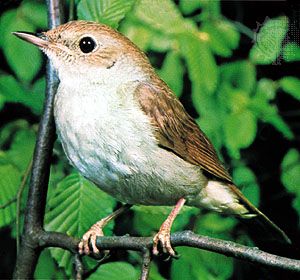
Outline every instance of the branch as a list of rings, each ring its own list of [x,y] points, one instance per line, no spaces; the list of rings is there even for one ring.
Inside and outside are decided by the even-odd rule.
[[[190,231],[185,231],[181,232],[178,232],[171,235],[171,242],[173,247],[184,246],[192,247],[206,250],[222,254],[231,257],[261,265],[293,272],[300,272],[300,260],[292,259],[268,253],[255,247],[249,247],[235,243],[231,241],[227,241],[215,238],[198,235]],[[152,249],[153,243],[153,237],[147,237],[113,236],[115,237],[102,236],[97,238],[97,246],[99,250],[110,249],[116,249],[140,251],[143,255],[143,269],[142,273],[148,274],[150,259],[150,255],[146,254]],[[43,242],[42,246],[49,247],[60,247],[68,250],[72,252],[76,252],[79,239],[68,236],[64,234],[51,232],[44,232],[42,236]]]
[[[33,275],[41,250],[36,237],[42,229],[45,209],[50,169],[52,152],[55,136],[55,129],[53,117],[53,105],[54,97],[57,87],[58,82],[53,69],[48,62],[47,69],[47,82],[46,97],[43,114],[41,118],[33,159],[33,164],[25,215],[24,222],[24,229],[19,254],[18,253],[13,279],[24,279],[33,278]],[[53,28],[61,23],[62,13],[61,1],[57,0],[47,0],[48,12],[48,24],[49,28]]]

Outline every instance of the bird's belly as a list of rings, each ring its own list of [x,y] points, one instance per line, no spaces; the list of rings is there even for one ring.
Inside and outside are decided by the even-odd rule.
[[[181,197],[194,197],[201,191],[201,187],[206,183],[199,168],[188,163],[170,152],[158,147],[149,122],[145,115],[134,110],[119,110],[117,115],[112,112],[99,112],[99,108],[93,108],[95,101],[85,105],[89,110],[82,111],[82,101],[77,100],[72,102],[68,101],[69,109],[64,101],[64,108],[60,107],[59,98],[55,102],[55,118],[58,134],[66,154],[73,166],[77,168],[81,174],[93,182],[103,190],[123,202],[134,204],[157,205],[173,205]]]

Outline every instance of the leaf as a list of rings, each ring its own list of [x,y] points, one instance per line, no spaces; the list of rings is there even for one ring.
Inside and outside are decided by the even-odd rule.
[[[233,262],[232,258],[229,258],[220,254],[215,253],[197,249],[193,248],[183,247],[176,248],[176,249],[180,255],[184,256],[184,258],[179,258],[176,262],[172,262],[171,269],[171,275],[170,279],[175,280],[179,280],[183,279],[188,280],[200,279],[202,280],[225,279],[229,279],[233,272]]]
[[[274,19],[270,19],[266,22],[263,25],[259,32],[255,34],[255,44],[250,51],[249,55],[252,62],[256,64],[269,64],[275,61],[281,52],[283,39],[284,39],[288,30],[288,20],[286,16],[282,16]]]
[[[117,28],[120,22],[132,8],[135,2],[134,0],[129,0],[125,1],[121,0],[100,0],[102,1],[94,0],[81,0],[77,6],[77,10],[78,18],[81,19],[95,21],[106,24],[114,28]]]
[[[69,235],[80,237],[96,222],[102,218],[113,212],[113,209],[115,205],[115,200],[111,197],[101,191],[100,189],[77,173],[73,173],[67,177],[58,184],[53,196],[49,200],[50,209],[46,216],[46,230],[62,232],[66,233]],[[59,265],[65,269],[67,275],[71,276],[72,266],[72,257],[70,253],[64,250],[58,249],[51,249],[51,255],[55,258]],[[111,234],[113,225],[113,221],[107,225],[104,230],[106,234]]]
[[[100,266],[91,276],[86,279],[89,280],[121,280],[119,279],[126,280],[134,280],[138,279],[138,275],[139,275],[138,271],[130,264],[123,262],[110,262],[112,263],[107,263]]]
[[[66,275],[64,275],[62,271],[58,269],[56,264],[50,253],[49,249],[47,248],[42,251],[37,264],[34,274],[34,279],[67,279]]]
[[[249,94],[252,92],[255,86],[256,82],[256,71],[255,67],[251,62],[244,60],[239,60],[241,61],[236,61],[231,63],[223,64],[220,68],[221,81],[224,82],[229,82],[233,88],[236,88],[241,89],[245,92]]]
[[[213,51],[218,55],[225,57],[228,57],[232,55],[232,50],[238,47],[240,36],[234,25],[224,20],[217,20],[212,22],[208,21],[204,22],[200,30],[203,32],[207,33],[209,38],[208,42]]]
[[[21,9],[17,10],[10,10],[4,13],[0,19],[0,28],[1,40],[5,41],[5,44],[2,44],[2,48],[5,56],[9,65],[19,79],[26,82],[30,82],[35,76],[40,68],[42,64],[42,59],[41,54],[38,48],[21,40],[10,34],[14,31],[20,31],[35,32],[36,26],[29,20],[30,16],[23,14]]]
[[[232,239],[230,233],[237,223],[237,220],[232,217],[221,216],[219,213],[215,213],[211,212],[204,215],[198,216],[198,217],[195,224],[194,229],[195,232],[203,235],[208,235],[216,238],[227,239]]]
[[[5,165],[3,162],[0,166],[0,204],[1,206],[5,204],[15,197],[16,197],[17,191],[21,181],[21,174],[17,168],[12,165],[7,163]],[[14,221],[16,214],[16,205],[17,204],[13,203],[8,206],[0,210],[0,228],[8,225]]]
[[[282,172],[281,175],[281,179],[284,185],[288,191],[293,193],[300,197],[300,187],[299,189],[300,183],[300,156],[299,152],[295,149],[290,149],[286,154],[283,159],[281,165]]]
[[[166,219],[170,213],[173,207],[163,206],[134,206],[133,209],[135,214],[133,222],[135,226],[134,227],[137,232],[142,236],[152,235],[153,233],[158,231],[161,225]],[[176,218],[172,227],[172,232],[183,229],[189,221],[191,216],[197,212],[198,212],[198,209],[191,207],[184,207],[180,213]]]
[[[300,101],[300,79],[290,76],[286,76],[279,80],[279,83],[282,89],[286,92],[292,96],[296,99]]]
[[[157,31],[169,34],[174,34],[184,32],[188,29],[196,30],[196,27],[188,21],[185,20],[176,6],[171,0],[166,0],[162,1],[158,0],[140,0],[135,8],[135,16],[141,21]]]
[[[165,59],[162,67],[158,72],[160,76],[169,86],[175,93],[178,97],[180,97],[182,93],[183,85],[183,79],[184,71],[180,56],[178,52],[170,51],[167,55]]]
[[[28,91],[11,75],[0,75],[0,96],[3,96],[5,102],[9,102],[20,103],[30,108],[32,112],[39,115],[42,112],[44,95],[45,85],[45,80],[41,79],[35,82],[32,89]]]
[[[257,129],[256,118],[254,114],[250,111],[243,111],[227,115],[224,121],[224,134],[226,145],[231,155],[236,158],[239,158],[239,151],[241,148],[245,148],[249,146],[254,141],[256,134]]]
[[[239,166],[233,170],[233,180],[241,189],[244,195],[257,207],[259,203],[260,199],[260,192],[259,187],[257,183],[256,177],[252,170],[245,166]]]
[[[290,62],[300,61],[300,48],[298,44],[291,42],[292,43],[288,43],[284,46],[283,53],[283,57],[285,61]]]
[[[194,12],[199,8],[201,7],[201,1],[182,0],[180,0],[179,5],[180,9],[184,15],[186,15],[190,14]]]
[[[262,100],[260,101],[265,103],[269,101],[274,99],[276,95],[276,83],[272,80],[265,78],[263,78],[258,81],[256,89],[255,98]]]
[[[179,37],[180,47],[180,51],[185,60],[186,61],[190,79],[192,83],[192,92],[196,99],[201,94],[207,95],[205,94],[211,95],[215,90],[217,85],[218,79],[218,71],[216,63],[214,58],[208,46],[207,42],[204,41],[192,34],[183,34]]]
[[[35,144],[35,139],[36,139],[34,131],[31,129],[23,129],[18,131],[17,131],[15,135],[12,143],[9,150],[8,149],[7,154],[13,164],[22,172],[26,169],[29,163],[32,158]]]

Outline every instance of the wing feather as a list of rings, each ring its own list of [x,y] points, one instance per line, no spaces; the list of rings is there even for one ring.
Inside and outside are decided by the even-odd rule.
[[[189,162],[200,167],[215,177],[224,181],[231,183],[232,181],[231,177],[219,160],[215,150],[211,143],[195,122],[185,110],[183,106],[165,83],[157,78],[150,83],[142,82],[136,87],[135,95],[142,109],[150,119],[155,128],[156,138],[160,146],[171,151],[180,157]]]

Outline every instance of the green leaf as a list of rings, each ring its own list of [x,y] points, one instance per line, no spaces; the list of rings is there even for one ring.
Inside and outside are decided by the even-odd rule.
[[[178,97],[180,97],[182,93],[183,85],[183,79],[184,71],[180,56],[178,52],[170,51],[167,55],[164,61],[162,68],[158,71],[159,75],[169,86],[175,93]]]
[[[15,166],[19,168],[19,170],[23,172],[27,167],[29,163],[32,158],[35,144],[36,137],[35,136],[35,132],[31,129],[22,129],[24,130],[19,130],[15,135],[12,143],[9,150],[8,149],[7,154],[11,161]]]
[[[256,82],[256,70],[254,65],[250,62],[245,60],[240,60],[242,61],[237,61],[230,63],[224,64],[220,67],[221,79],[219,79],[223,82],[229,82],[233,88],[237,88],[241,89],[249,94],[252,92],[255,86]]]
[[[190,34],[182,34],[179,38],[180,46],[180,50],[182,55],[186,61],[190,79],[191,79],[192,83],[192,92],[196,98],[200,95],[204,94],[205,95],[207,94],[211,95],[215,90],[217,85],[218,79],[218,71],[216,63],[214,58],[210,50],[206,41],[201,40],[201,37],[196,37],[194,34]]]
[[[196,30],[196,27],[189,21],[185,20],[176,6],[171,0],[166,0],[162,1],[158,0],[140,0],[136,6],[135,12],[135,16],[141,21],[157,31],[169,34],[174,34],[184,32],[188,29]]]
[[[254,63],[259,64],[269,64],[275,61],[279,55],[281,51],[282,47],[282,42],[285,37],[288,30],[288,20],[286,16],[282,16],[274,19],[270,19],[265,23],[263,25],[259,32],[255,34],[255,44],[250,51],[250,58]]]
[[[166,219],[170,213],[173,207],[161,206],[134,206],[133,209],[135,214],[133,222],[135,226],[134,227],[137,232],[142,236],[152,235],[154,233],[158,231],[161,225]],[[176,218],[172,227],[172,232],[175,232],[184,228],[189,221],[191,216],[197,212],[198,212],[198,209],[191,207],[184,207],[180,213]]]
[[[285,155],[281,164],[282,173],[281,174],[281,179],[284,185],[288,191],[293,193],[300,197],[300,187],[299,189],[300,183],[300,156],[299,152],[295,149],[290,149]]]
[[[36,27],[40,28],[47,29],[47,11],[45,3],[33,0],[34,1],[23,1],[23,2],[20,8],[21,8],[19,12],[20,13],[25,17],[27,21],[34,25]]]
[[[274,99],[276,95],[276,83],[272,80],[266,78],[262,78],[262,79],[258,81],[256,90],[255,97],[256,98],[260,99],[260,102],[266,103],[267,102]]]
[[[138,279],[139,274],[137,270],[131,265],[127,263],[123,262],[110,262],[112,263],[107,263],[100,266],[91,276],[86,279],[89,280],[108,280],[106,279],[115,280],[134,280]]]
[[[243,111],[227,115],[224,121],[224,134],[226,145],[231,155],[236,158],[239,158],[239,150],[242,148],[246,148],[251,145],[255,138],[257,129],[256,118],[254,114],[250,111]]]
[[[283,57],[285,61],[289,62],[300,61],[300,48],[298,44],[291,42],[286,44],[283,50]]]
[[[17,193],[21,180],[21,174],[17,168],[10,164],[4,164],[3,161],[0,167],[0,204],[1,206],[5,204],[15,197]],[[17,204],[13,203],[8,206],[0,210],[0,228],[8,225],[14,221],[16,214],[16,205]]]
[[[281,180],[287,190],[295,195],[295,197],[292,204],[294,208],[297,212],[299,217],[300,217],[300,187],[299,189],[300,181],[300,152],[295,149],[290,149],[286,154],[283,159],[281,166],[282,171],[281,174]]]
[[[215,213],[211,212],[204,215],[200,215],[197,219],[194,228],[195,232],[199,233],[199,234],[211,236],[216,238],[227,239],[232,239],[230,233],[237,223],[237,220],[232,217],[228,217],[222,216],[218,213]]]
[[[227,21],[221,20],[217,20],[209,23],[209,21],[203,23],[201,27],[201,31],[207,33],[209,37],[208,43],[212,49],[216,54],[224,57],[228,57],[232,55],[232,50],[238,47],[240,37],[239,33],[236,29],[235,26]]]
[[[77,7],[78,18],[81,19],[95,21],[106,24],[114,28],[117,28],[120,22],[132,8],[135,2],[134,0],[129,0],[125,1],[121,0],[104,0],[100,1],[96,0],[81,0]]]
[[[14,31],[22,31],[35,32],[36,26],[29,20],[27,16],[22,13],[22,9],[17,10],[10,10],[4,13],[0,19],[0,28],[1,40],[6,42],[2,46],[3,51],[9,65],[13,71],[14,71],[18,78],[26,82],[30,82],[35,76],[40,68],[42,64],[42,59],[41,54],[38,48],[21,40],[10,34]]]
[[[43,106],[44,93],[45,87],[45,80],[44,78],[37,81],[35,83],[31,89],[27,90],[11,75],[0,75],[0,96],[3,96],[5,102],[21,103],[31,109],[33,113],[37,114],[41,114]]]
[[[56,264],[50,253],[49,249],[47,248],[42,251],[42,252],[38,260],[38,261],[34,274],[34,279],[67,279],[66,275],[60,270],[58,269]]]
[[[53,195],[49,200],[50,209],[46,216],[46,230],[62,232],[66,233],[69,235],[80,237],[96,222],[102,218],[113,212],[113,209],[115,205],[115,200],[111,197],[101,191],[100,189],[77,173],[75,173],[67,177],[57,185],[57,187]],[[63,267],[68,275],[71,275],[72,267],[71,254],[67,251],[59,249],[51,249],[51,253],[58,263],[60,267]],[[106,234],[111,234],[113,223],[111,221],[104,230]]]
[[[290,76],[286,76],[279,80],[279,83],[281,87],[284,91],[288,93],[295,98],[299,100],[300,100],[300,79]]]
[[[180,255],[185,256],[175,261],[177,262],[172,262],[171,269],[171,275],[170,279],[175,280],[179,280],[183,279],[188,280],[200,279],[202,280],[225,279],[229,279],[233,272],[233,260],[225,256],[211,252],[206,251],[193,248],[184,247],[180,247],[176,249]]]
[[[256,180],[256,177],[252,170],[247,167],[243,166],[239,166],[233,170],[233,177],[234,181],[240,188],[245,196],[256,206],[258,206],[260,199],[260,194],[259,187]]]
[[[186,15],[190,14],[197,10],[197,9],[201,7],[201,1],[182,0],[180,0],[179,5],[179,7],[183,14]]]

